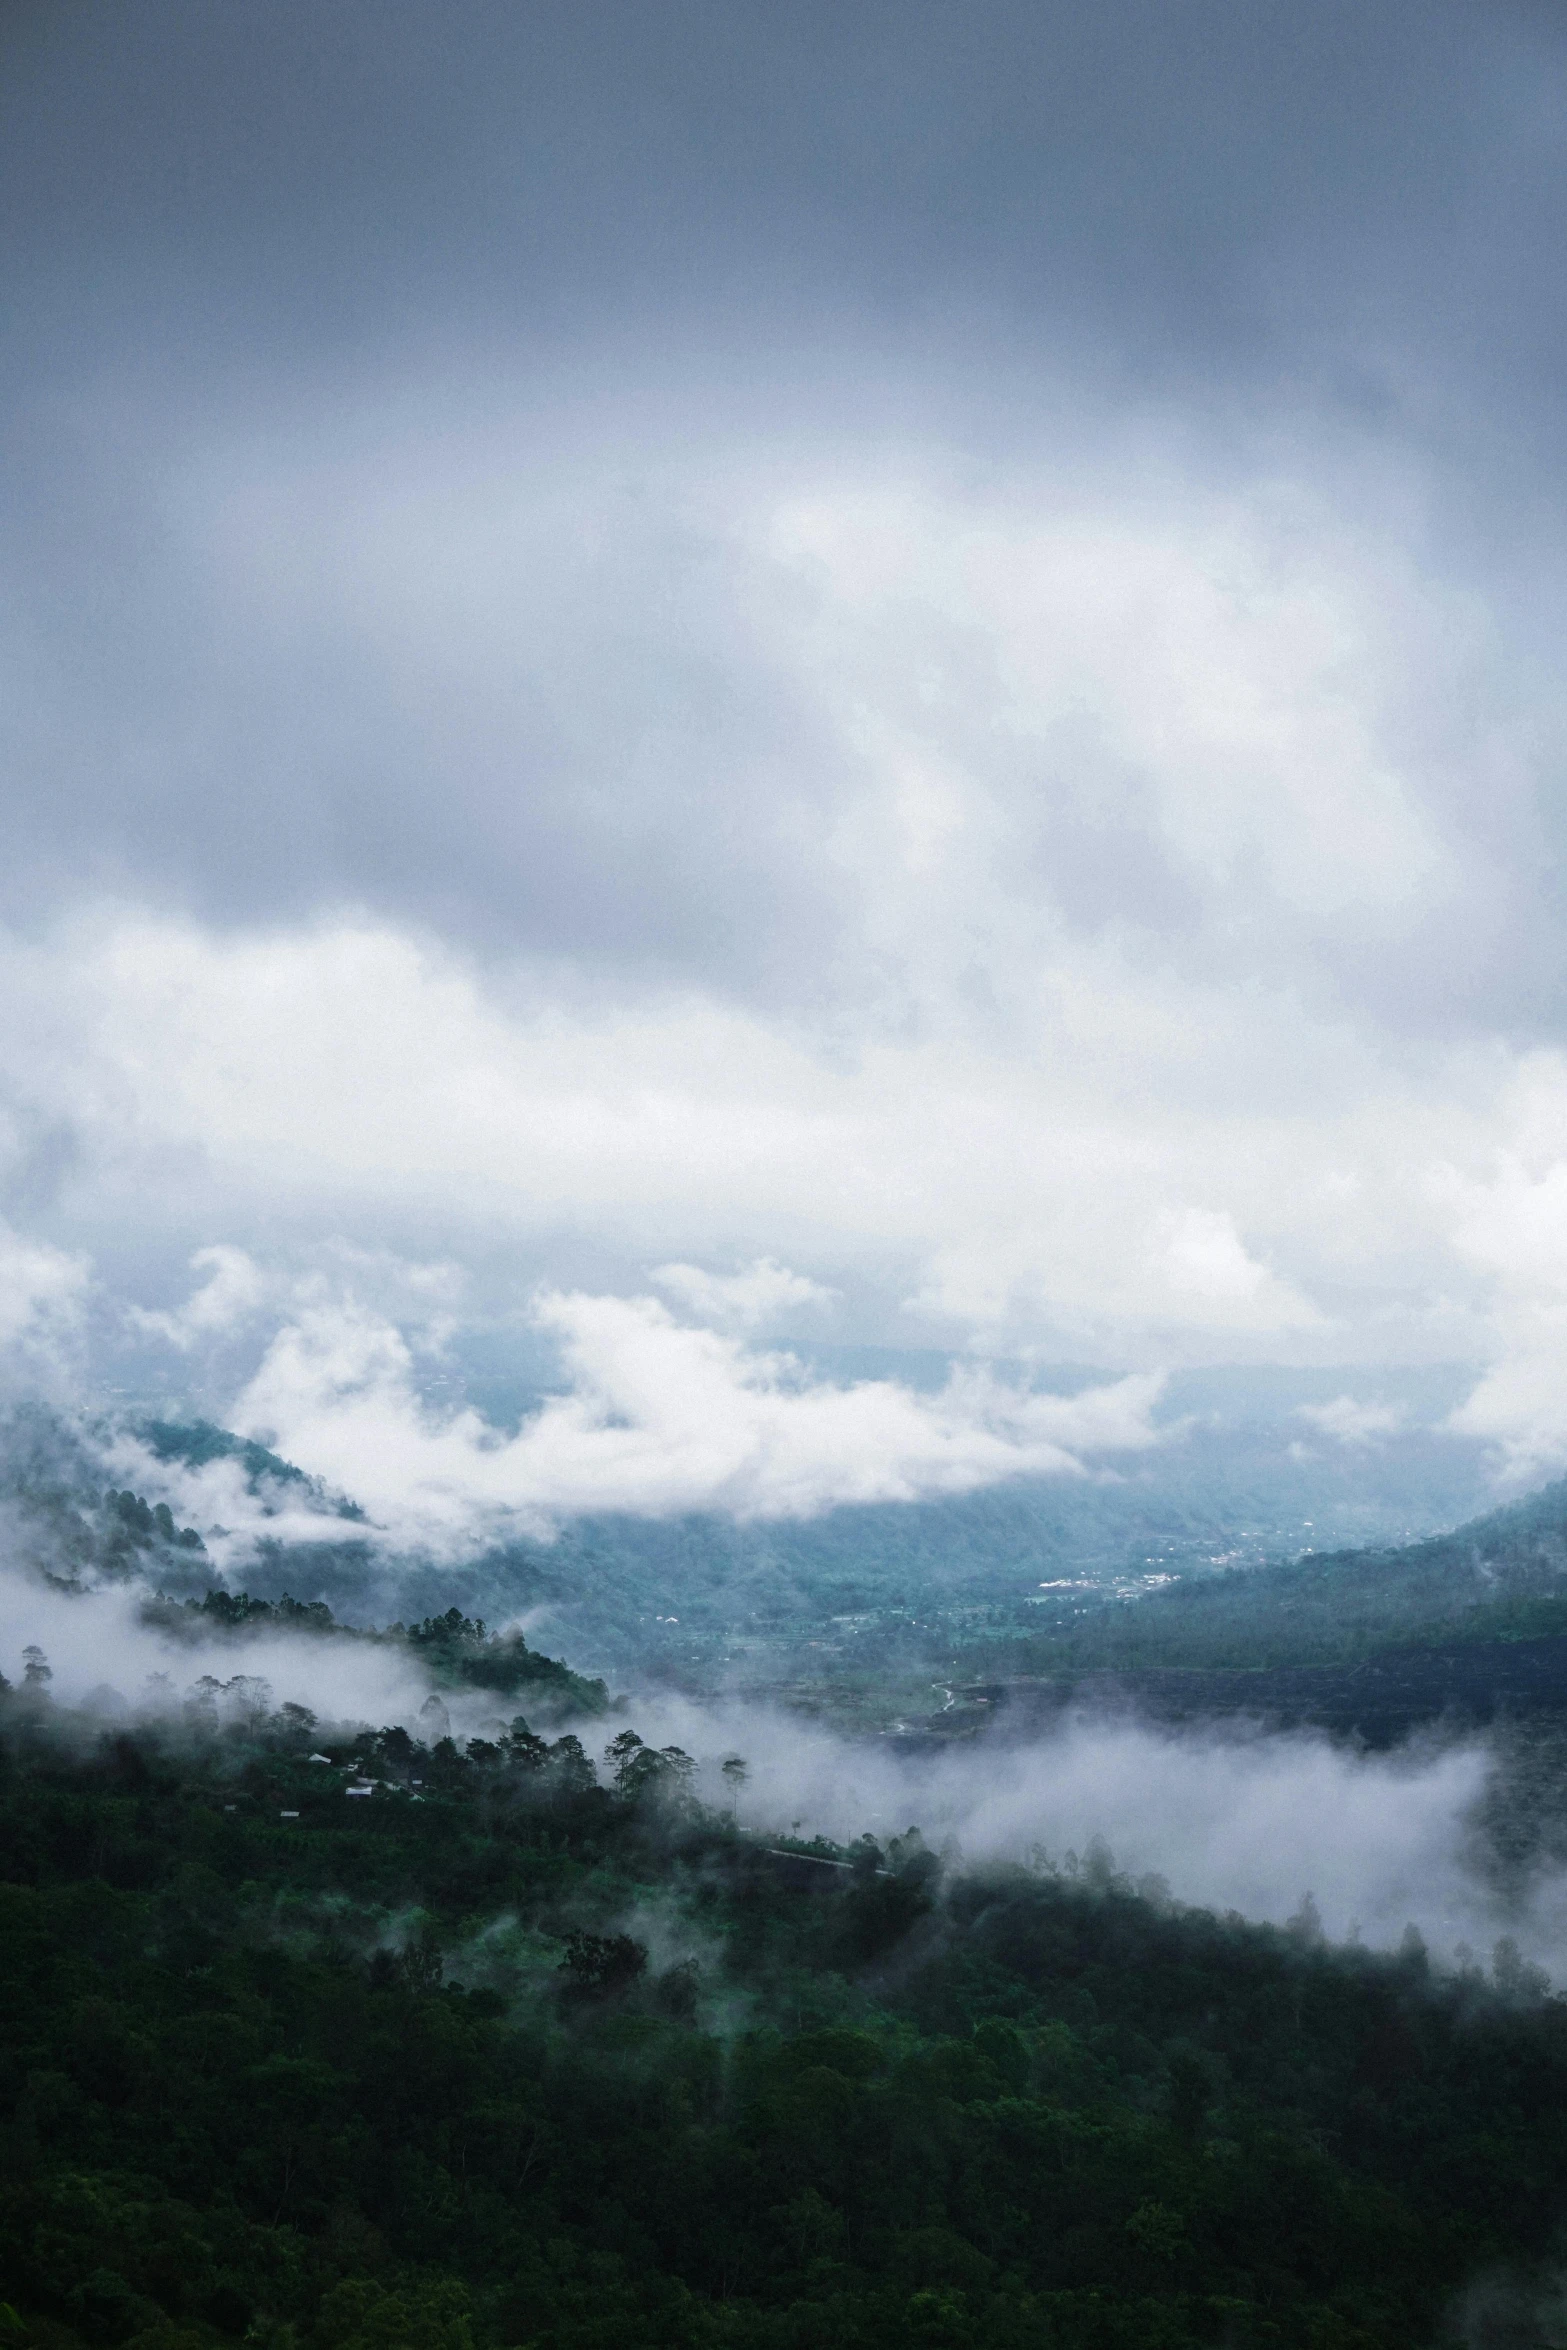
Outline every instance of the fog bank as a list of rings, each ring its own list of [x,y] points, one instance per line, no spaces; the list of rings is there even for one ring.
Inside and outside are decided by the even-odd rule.
[[[1567,1874],[1540,1873],[1519,1900],[1507,1900],[1487,1881],[1476,1809],[1497,1762],[1484,1740],[1411,1745],[1391,1755],[1360,1756],[1316,1734],[1188,1730],[1178,1734],[1132,1721],[1073,1716],[1048,1735],[1016,1743],[994,1734],[935,1755],[906,1754],[889,1739],[849,1740],[779,1712],[755,1706],[714,1708],[661,1699],[630,1709],[645,1737],[672,1740],[705,1757],[737,1750],[752,1767],[738,1815],[753,1830],[847,1840],[867,1831],[882,1839],[917,1824],[932,1845],[954,1844],[964,1860],[1078,1865],[1100,1839],[1132,1880],[1159,1877],[1175,1900],[1283,1925],[1311,1893],[1329,1939],[1393,1947],[1412,1923],[1441,1958],[1466,1945],[1483,1953],[1504,1933],[1555,1976],[1567,1971]]]

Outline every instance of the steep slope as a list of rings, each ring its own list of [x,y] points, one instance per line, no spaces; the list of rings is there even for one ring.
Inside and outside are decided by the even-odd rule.
[[[1567,1481],[1557,1481],[1540,1492],[1442,1535],[1397,1548],[1340,1550],[1183,1583],[1130,1604],[1090,1607],[1059,1619],[1030,1644],[1043,1661],[1081,1667],[1153,1665],[1248,1669],[1354,1663],[1388,1648],[1567,1636]]]
[[[1567,1722],[1567,1480],[1559,1482],[1444,1535],[1397,1548],[1315,1554],[1174,1586],[1136,1601],[1106,1603],[1063,1597],[1054,1621],[1021,1636],[975,1645],[953,1704],[906,1733],[915,1744],[966,1736],[987,1725],[1029,1735],[1069,1707],[1128,1709],[1154,1719],[1184,1723],[1243,1717],[1285,1727],[1312,1726],[1386,1746],[1427,1724],[1470,1727],[1529,1722],[1529,1740],[1559,1739]],[[971,1669],[984,1653],[988,1678]]]

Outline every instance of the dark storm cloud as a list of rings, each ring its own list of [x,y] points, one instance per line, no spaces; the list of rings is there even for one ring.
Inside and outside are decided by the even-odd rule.
[[[12,912],[87,889],[172,891],[206,918],[299,917],[319,903],[394,907],[470,941],[661,963],[692,953],[744,972],[761,967],[775,932],[807,944],[830,892],[819,877],[820,795],[838,764],[834,750],[746,640],[709,551],[617,482],[546,486],[496,517],[484,512],[486,462],[512,478],[532,460],[513,443],[430,474],[417,433],[394,447],[383,425],[341,454],[275,444],[190,483],[190,446],[136,416],[134,459],[78,434],[71,464],[50,464],[11,640],[28,687],[18,766],[33,782],[11,800]]]
[[[702,4],[550,6],[277,0],[256,9],[151,3],[11,12],[7,178],[12,270],[57,317],[136,328],[148,293],[205,303],[205,339],[397,337],[435,312],[474,305],[528,333],[671,306],[817,313],[839,300],[890,319],[989,302],[1047,325],[1063,298],[1206,356],[1217,339],[1290,347],[1316,331],[1375,361],[1376,323],[1357,307],[1369,296],[1470,333],[1509,317],[1512,364],[1549,344],[1562,312],[1551,261],[1561,169],[1552,127],[1564,60],[1548,13],[1433,5],[1278,7],[1247,0],[1119,0],[1110,7],[797,3],[763,11]]]
[[[11,911],[100,887],[173,898],[221,921],[358,901],[466,938],[769,982],[780,965],[829,968],[853,927],[852,886],[821,853],[849,754],[745,628],[746,562],[642,503],[643,456],[568,509],[571,435],[724,442],[791,428],[864,440],[908,425],[988,447],[1037,439],[1063,367],[1113,403],[1148,396],[1222,434],[1224,416],[1260,402],[1421,452],[1458,480],[1474,538],[1518,525],[1517,474],[1548,442],[1559,404],[1562,39],[1547,14],[1434,6],[1078,5],[518,5],[146,4],[13,9],[5,20],[0,249],[13,321],[0,351],[11,407],[6,655],[19,717],[9,753]],[[485,467],[546,478],[505,548],[475,522],[458,551],[496,565],[486,624],[484,586],[434,591],[420,638],[355,604],[385,516],[403,498],[401,558],[416,569],[427,485]],[[335,561],[329,518],[352,512],[361,538]],[[1147,901],[1179,900],[1180,884],[1153,870]],[[484,411],[511,418],[498,453]]]

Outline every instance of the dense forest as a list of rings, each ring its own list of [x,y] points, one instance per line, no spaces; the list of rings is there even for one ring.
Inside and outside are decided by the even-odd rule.
[[[1567,2164],[1567,2010],[1509,1945],[1444,1974],[1411,1934],[1397,1957],[1325,1947],[1309,1899],[1286,1930],[1181,1907],[1156,1880],[1127,1884],[1104,1849],[978,1872],[929,1852],[915,1829],[881,1847],[765,1846],[692,1798],[692,1760],[608,1719],[602,1756],[515,1718],[504,1738],[419,1742],[404,1729],[332,1730],[298,1708],[194,1701],[181,1717],[108,1726],[51,1703],[47,1660],[35,1652],[0,1706],[0,2104],[6,2143],[0,2198],[1,2324],[17,2350],[517,2350],[1078,2345],[1428,2345],[1466,2294],[1508,2292],[1513,2323],[1554,2243]]]
[[[1510,1943],[1437,1967],[1412,1931],[1396,1956],[1326,1945],[1309,1895],[1287,1929],[1183,1906],[1157,1878],[1128,1883],[1103,1847],[979,1869],[928,1849],[916,1826],[882,1844],[766,1843],[736,1825],[743,1757],[703,1776],[731,1797],[704,1807],[692,1757],[642,1743],[624,1699],[458,1604],[374,1628],[289,1591],[375,1592],[363,1515],[259,1446],[183,1424],[146,1432],[165,1458],[232,1465],[261,1512],[256,1590],[220,1587],[205,1531],[133,1490],[93,1481],[93,1455],[38,1416],[11,1481],[33,1570],[59,1597],[125,1587],[143,1626],[201,1676],[160,1712],[72,1712],[32,1650],[0,1695],[0,2350],[766,2350],[1297,2346],[1548,2340],[1567,2171],[1567,2007]],[[922,1736],[1007,1738],[1088,1697],[1183,1720],[1242,1710],[1389,1744],[1442,1717],[1490,1722],[1498,1761],[1475,1819],[1476,1859],[1502,1902],[1567,1853],[1567,1488],[1426,1543],[1230,1569],[1130,1600],[1090,1589],[961,1620],[920,1599],[841,1624],[789,1701],[836,1686],[875,1720],[934,1662],[1000,1672],[951,1689]],[[428,1695],[415,1723],[374,1729],[319,1720],[248,1671],[253,1644],[283,1635],[350,1652],[391,1647]],[[304,1510],[320,1541],[272,1544],[267,1525]],[[680,1676],[680,1656],[648,1639],[645,1682]],[[593,1543],[560,1546],[560,1577],[589,1564]]]

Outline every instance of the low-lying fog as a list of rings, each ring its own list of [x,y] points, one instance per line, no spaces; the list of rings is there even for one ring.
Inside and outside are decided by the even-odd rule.
[[[372,1723],[413,1720],[430,1687],[407,1650],[397,1647],[268,1632],[239,1640],[190,1640],[165,1633],[139,1617],[147,1590],[131,1582],[77,1595],[17,1574],[0,1574],[0,1670],[14,1685],[23,1675],[22,1650],[31,1643],[44,1650],[53,1678],[49,1693],[62,1704],[117,1715],[166,1710],[208,1673],[223,1683],[238,1675],[266,1680],[274,1707],[290,1701],[307,1706],[324,1719]]]
[[[696,1708],[671,1708],[653,1721],[695,1752],[730,1738],[753,1766],[740,1815],[749,1824],[848,1839],[866,1828],[881,1838],[917,1823],[931,1843],[953,1840],[968,1860],[1086,1857],[1097,1838],[1109,1846],[1117,1869],[1135,1880],[1156,1877],[1179,1900],[1282,1923],[1312,1894],[1331,1938],[1395,1944],[1412,1921],[1435,1948],[1450,1951],[1461,1941],[1486,1948],[1504,1930],[1523,1936],[1465,1862],[1474,1837],[1469,1817],[1492,1764],[1480,1743],[1385,1758],[1359,1758],[1316,1736],[1171,1733],[1141,1724],[1079,1716],[1024,1744],[984,1738],[931,1756],[903,1756],[881,1741],[851,1742],[771,1714],[709,1716]],[[1567,1917],[1567,1886],[1546,1909],[1532,1903],[1530,1947],[1544,1965]]]
[[[992,1735],[933,1755],[908,1755],[882,1739],[850,1739],[764,1705],[631,1694],[620,1717],[576,1724],[591,1753],[628,1720],[651,1744],[678,1744],[703,1762],[705,1792],[723,1801],[717,1763],[736,1751],[750,1764],[738,1814],[761,1833],[886,1837],[916,1823],[933,1845],[955,1845],[967,1860],[1085,1857],[1100,1838],[1130,1878],[1160,1877],[1177,1900],[1282,1923],[1312,1894],[1329,1937],[1395,1945],[1411,1922],[1444,1957],[1465,1943],[1484,1954],[1503,1932],[1555,1976],[1567,1976],[1567,1874],[1539,1874],[1519,1900],[1506,1901],[1486,1882],[1474,1813],[1494,1762],[1484,1741],[1416,1744],[1391,1756],[1359,1756],[1312,1734],[1172,1733],[1130,1721],[1076,1717],[1024,1744]],[[405,1649],[279,1633],[241,1642],[177,1640],[140,1620],[133,1586],[73,1596],[15,1573],[0,1577],[0,1669],[16,1682],[28,1642],[47,1652],[56,1700],[111,1714],[175,1705],[202,1675],[262,1677],[274,1703],[302,1702],[326,1721],[417,1723],[429,1687]],[[495,1720],[496,1699],[446,1697],[459,1738]]]

